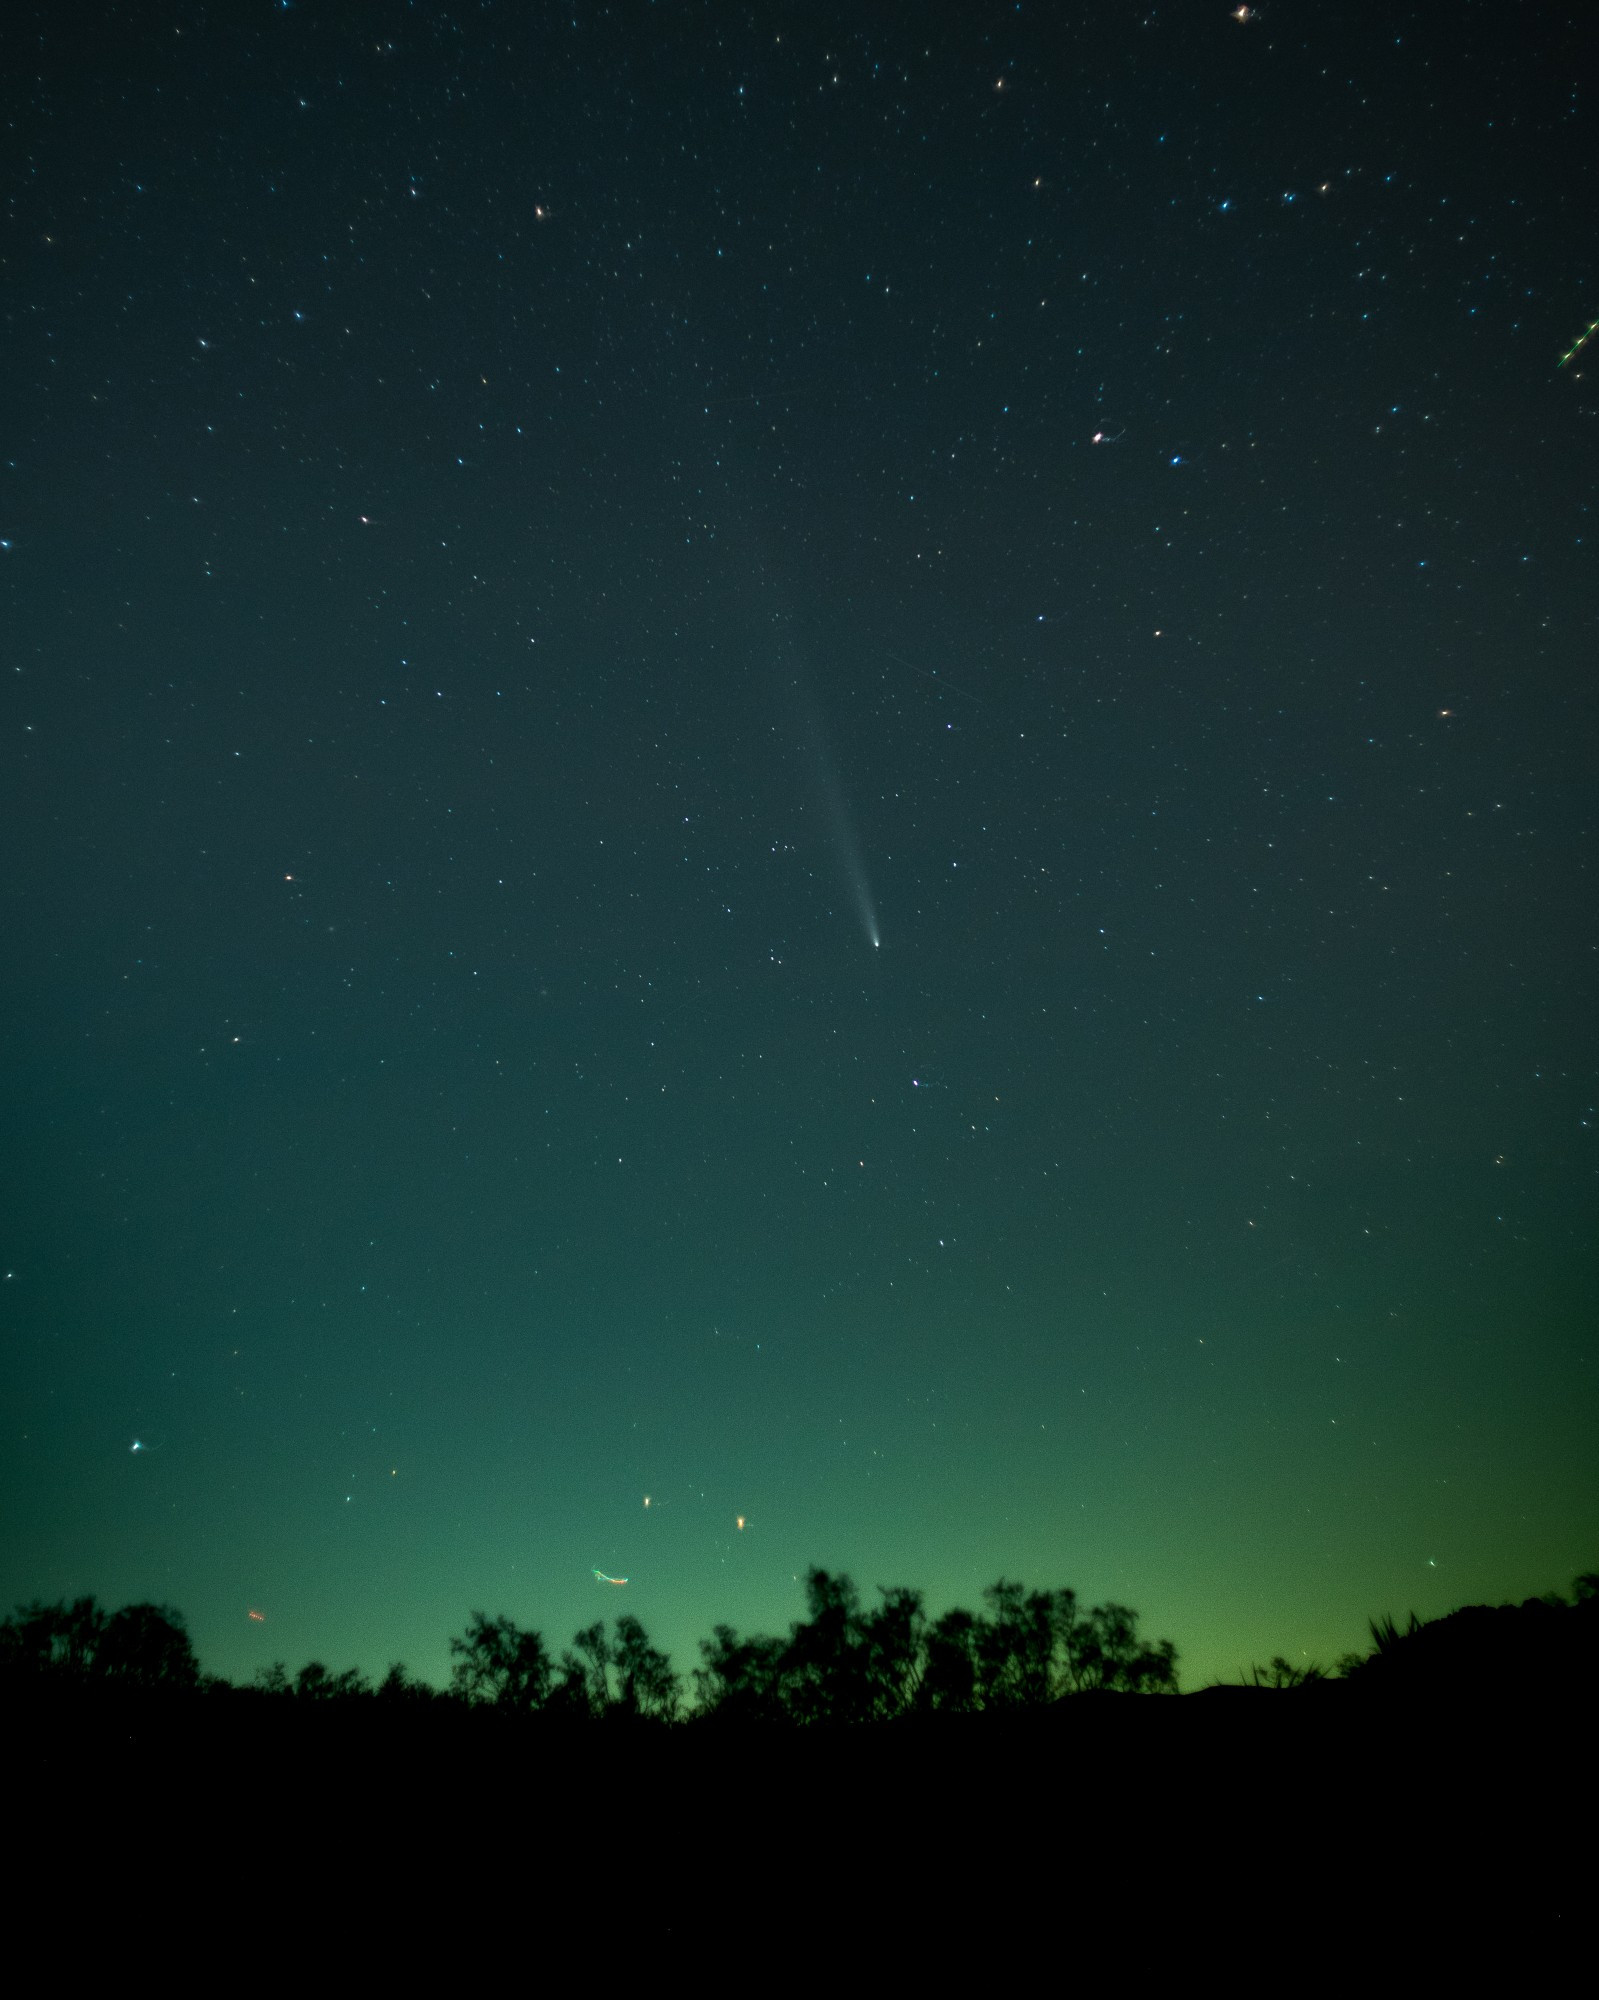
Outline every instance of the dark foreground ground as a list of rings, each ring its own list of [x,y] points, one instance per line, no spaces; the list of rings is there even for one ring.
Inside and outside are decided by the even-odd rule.
[[[1182,1697],[1078,1697],[1040,1715],[960,1718],[860,1732],[599,1726],[562,1732],[490,1713],[255,1697],[9,1704],[6,1817],[24,1852],[8,1871],[13,1941],[30,1926],[104,1974],[289,1987],[606,1979],[623,1964],[735,1986],[1071,1985],[1114,1968],[1120,1982],[1365,1981],[1511,1967],[1536,1980],[1592,1926],[1594,1780],[1591,1702],[1572,1692],[1469,1701],[1367,1696],[1340,1685],[1317,1691],[1216,1690]]]

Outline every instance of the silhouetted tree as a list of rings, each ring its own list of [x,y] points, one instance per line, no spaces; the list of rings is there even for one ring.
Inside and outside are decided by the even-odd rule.
[[[574,1635],[573,1649],[562,1654],[560,1691],[563,1707],[596,1719],[604,1714],[610,1703],[609,1671],[611,1652],[603,1620],[599,1620]]]
[[[921,1707],[936,1712],[967,1712],[979,1707],[979,1672],[977,1646],[982,1622],[966,1609],[955,1607],[941,1615],[926,1633],[924,1665],[919,1693]]]
[[[887,1720],[908,1712],[915,1704],[924,1672],[926,1629],[922,1592],[902,1587],[881,1588],[882,1605],[858,1620],[869,1711],[876,1719]]]
[[[1177,1685],[1177,1652],[1170,1640],[1150,1645],[1138,1639],[1136,1612],[1127,1607],[1111,1603],[1095,1608],[1073,1623],[1068,1642],[1068,1670],[1072,1691],[1104,1690],[1141,1693],[1175,1692]]]
[[[1176,1648],[1139,1639],[1136,1613],[1112,1602],[1082,1613],[1072,1590],[1032,1591],[1004,1578],[984,1592],[985,1616],[954,1607],[929,1624],[919,1590],[883,1586],[869,1611],[850,1576],[812,1567],[805,1577],[805,1613],[784,1640],[717,1625],[692,1679],[701,1716],[852,1724],[891,1721],[912,1713],[1038,1708],[1068,1693],[1105,1689],[1155,1693],[1176,1687]],[[610,1716],[672,1722],[681,1710],[682,1681],[635,1616],[622,1615],[609,1634],[603,1619],[581,1630],[556,1664],[536,1631],[475,1611],[464,1635],[450,1638],[452,1696],[470,1703],[594,1719]],[[132,1604],[107,1617],[91,1596],[76,1601],[22,1606],[0,1626],[0,1668],[10,1677],[45,1676],[59,1684],[190,1691],[227,1682],[203,1681],[180,1613],[151,1603]],[[354,1666],[338,1674],[314,1660],[291,1675],[281,1660],[256,1671],[259,1691],[317,1703],[380,1696],[386,1703],[435,1701],[440,1693],[394,1662],[377,1690]],[[1599,1574],[1577,1579],[1575,1607],[1556,1597],[1522,1606],[1520,1631],[1531,1616],[1575,1623],[1576,1609],[1599,1638]],[[1290,1668],[1281,1658],[1251,1672],[1257,1684],[1292,1685],[1322,1677],[1318,1668]],[[1372,1623],[1375,1661],[1418,1634],[1414,1616],[1406,1634],[1389,1620]],[[1345,1662],[1343,1670],[1365,1672],[1372,1662]]]
[[[438,1690],[430,1683],[411,1674],[402,1662],[393,1662],[377,1689],[377,1697],[386,1703],[404,1703],[413,1705],[438,1701],[442,1698]]]
[[[302,1667],[294,1677],[293,1692],[297,1699],[322,1701],[345,1699],[371,1694],[370,1682],[353,1666],[336,1675],[321,1662],[313,1661]]]
[[[8,1672],[49,1677],[53,1682],[87,1684],[94,1676],[107,1621],[92,1595],[67,1603],[63,1600],[49,1606],[37,1600],[16,1610],[0,1629],[0,1658]]]
[[[625,1613],[616,1620],[616,1641],[611,1655],[617,1678],[616,1708],[626,1715],[668,1722],[676,1718],[681,1684],[666,1655],[651,1644],[639,1619]]]
[[[450,1638],[449,1649],[456,1662],[452,1669],[452,1683],[457,1694],[474,1703],[491,1703],[526,1711],[542,1709],[551,1696],[553,1667],[539,1632],[520,1628],[504,1615],[492,1620],[480,1612],[472,1612],[466,1636]]]
[[[563,1653],[554,1700],[562,1711],[595,1719],[609,1715],[669,1721],[676,1715],[681,1685],[667,1655],[652,1645],[640,1620],[625,1613],[616,1620],[614,1640],[608,1636],[603,1619],[576,1633],[572,1649]]]
[[[728,1625],[716,1625],[711,1639],[698,1642],[704,1665],[693,1670],[696,1704],[699,1715],[743,1722],[783,1719],[782,1679],[785,1648],[782,1640],[758,1634],[744,1640]]]
[[[91,1596],[46,1606],[38,1602],[22,1607],[0,1627],[0,1661],[9,1672],[43,1676],[60,1685],[116,1685],[131,1688],[191,1691],[199,1686],[199,1669],[180,1612],[147,1603],[125,1606],[108,1617]]]
[[[198,1664],[181,1613],[169,1607],[143,1603],[122,1607],[103,1623],[95,1668],[107,1680],[134,1687],[188,1692],[198,1688],[200,1677]]]
[[[1057,1642],[1068,1642],[1076,1620],[1075,1592],[1026,1592],[1022,1585],[1001,1580],[982,1593],[990,1614],[976,1627],[974,1637],[983,1707],[1041,1707],[1054,1698],[1057,1690]]]
[[[792,1626],[783,1661],[784,1704],[793,1719],[803,1722],[827,1721],[848,1723],[866,1720],[872,1711],[867,1651],[861,1630],[858,1591],[848,1575],[833,1576],[815,1566],[806,1573],[805,1588],[809,1618]]]
[[[1097,1689],[1160,1693],[1176,1689],[1176,1651],[1170,1642],[1141,1642],[1135,1612],[1111,1603],[1082,1614],[1073,1590],[1031,1591],[1004,1579],[984,1592],[987,1617],[955,1607],[928,1625],[919,1591],[883,1587],[880,1607],[865,1612],[851,1578],[812,1568],[805,1583],[808,1618],[792,1626],[786,1645],[762,1638],[742,1639],[727,1625],[699,1645],[703,1663],[693,1674],[699,1709],[704,1715],[785,1717],[798,1722],[889,1720],[909,1713],[1040,1707],[1067,1693]]]

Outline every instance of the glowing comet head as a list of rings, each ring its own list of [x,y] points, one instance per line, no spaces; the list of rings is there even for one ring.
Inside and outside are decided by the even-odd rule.
[[[874,900],[864,874],[857,864],[851,886],[863,931],[873,949],[880,948],[881,938]]]

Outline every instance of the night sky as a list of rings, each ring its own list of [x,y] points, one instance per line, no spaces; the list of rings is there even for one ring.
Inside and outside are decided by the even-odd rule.
[[[6,10],[3,455],[4,1144],[0,1604],[86,1593],[180,1606],[206,1667],[242,1679],[273,1658],[447,1675],[447,1640],[477,1607],[568,1639],[625,1609],[687,1670],[712,1624],[785,1630],[811,1563],[971,1606],[999,1575],[1133,1604],[1196,1685],[1272,1652],[1327,1661],[1365,1639],[1365,1619],[1563,1587],[1597,1549],[1593,780],[1599,344],[1559,361],[1599,310],[1596,153],[1583,8],[1123,5],[272,5]]]

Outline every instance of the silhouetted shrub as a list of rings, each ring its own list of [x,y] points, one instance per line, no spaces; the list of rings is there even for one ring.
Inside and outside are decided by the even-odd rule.
[[[1572,1603],[1557,1596],[1530,1598],[1518,1605],[1462,1607],[1436,1620],[1421,1622],[1412,1614],[1403,1629],[1390,1617],[1371,1620],[1372,1650],[1365,1656],[1340,1663],[1345,1676],[1367,1687],[1477,1693],[1542,1690],[1570,1693],[1592,1690],[1599,1672],[1599,1600],[1586,1577],[1578,1579]]]

